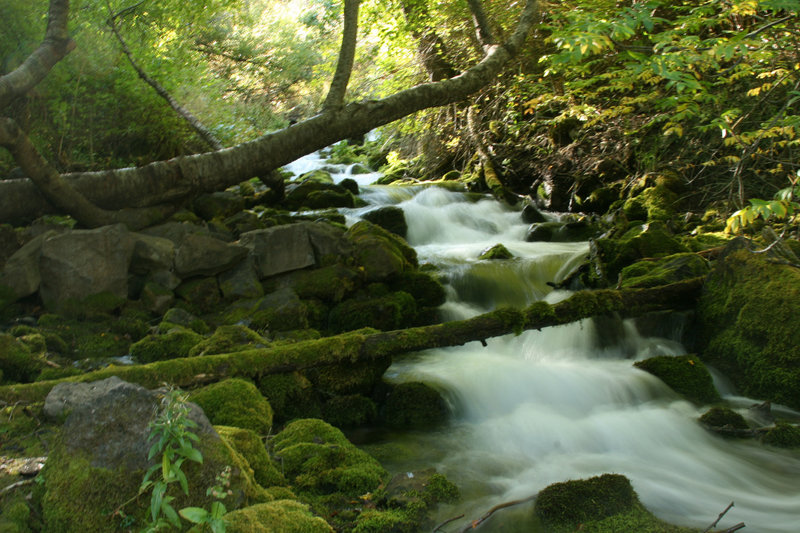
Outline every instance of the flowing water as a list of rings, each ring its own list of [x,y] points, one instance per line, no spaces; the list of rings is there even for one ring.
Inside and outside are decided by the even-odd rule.
[[[449,402],[454,416],[446,427],[433,431],[386,435],[384,444],[374,447],[389,470],[400,472],[436,467],[462,489],[461,504],[441,510],[441,519],[465,513],[463,521],[450,523],[442,531],[457,531],[498,503],[529,497],[551,483],[614,472],[627,475],[645,506],[660,517],[673,523],[704,528],[732,501],[736,503],[717,526],[723,528],[745,521],[748,531],[780,533],[800,532],[800,454],[766,447],[755,441],[725,439],[703,430],[696,419],[704,411],[678,397],[654,377],[632,366],[633,361],[657,355],[678,355],[686,353],[679,341],[681,320],[665,320],[661,327],[663,338],[639,334],[635,321],[593,320],[488,340],[486,347],[476,342],[460,347],[424,351],[396,360],[386,375],[391,382],[422,381],[438,389]],[[527,243],[521,215],[488,198],[475,201],[473,196],[427,187],[365,187],[361,196],[374,205],[397,205],[404,210],[409,227],[408,241],[417,251],[421,262],[436,264],[446,284],[449,299],[442,309],[447,320],[467,318],[502,305],[522,306],[541,299],[553,303],[570,295],[547,284],[564,279],[587,255],[588,243]],[[531,505],[497,513],[481,527],[485,531],[530,531]],[[481,251],[497,243],[503,243],[516,257],[506,261],[478,261]],[[756,400],[738,398],[722,379],[717,382],[726,398],[743,412]],[[366,208],[346,213],[354,221]],[[348,178],[345,167],[336,179]],[[364,176],[362,186],[376,178]],[[799,414],[783,410],[783,415],[795,417]]]

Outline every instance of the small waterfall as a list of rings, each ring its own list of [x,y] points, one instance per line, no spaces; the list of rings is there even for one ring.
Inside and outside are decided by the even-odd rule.
[[[754,441],[724,439],[706,432],[695,420],[704,411],[683,400],[654,377],[632,366],[632,361],[658,355],[680,355],[686,350],[675,338],[642,336],[632,320],[598,319],[488,340],[485,348],[478,343],[411,354],[395,362],[385,376],[393,382],[424,381],[440,390],[454,411],[451,423],[435,431],[390,434],[386,440],[399,454],[385,466],[396,471],[411,471],[434,466],[461,487],[463,502],[440,510],[442,520],[464,513],[463,523],[449,524],[447,531],[458,530],[494,505],[531,496],[551,483],[613,472],[627,475],[644,504],[659,517],[677,524],[705,528],[733,500],[735,504],[718,527],[745,521],[749,530],[767,533],[788,533],[800,530],[800,458],[797,453],[765,447]],[[368,187],[377,174],[358,178],[369,207],[344,211],[351,224],[362,213],[381,205],[397,205],[404,210],[409,227],[408,239],[422,262],[436,264],[448,290],[448,300],[442,308],[448,320],[468,318],[502,305],[523,306],[542,299],[552,303],[570,296],[565,291],[553,291],[548,282],[560,282],[579,266],[588,252],[587,243],[526,243],[524,239],[527,227],[516,212],[491,199],[432,187]],[[500,512],[495,519],[504,521],[502,532],[531,532],[529,506]],[[480,252],[500,242],[516,257],[503,261],[479,261]],[[325,164],[314,154],[296,162],[291,170],[299,174]],[[717,379],[727,399],[743,409],[756,401],[735,396],[720,375]],[[349,177],[347,166],[339,166],[333,180],[337,182]],[[785,409],[781,412],[796,417],[800,415]]]

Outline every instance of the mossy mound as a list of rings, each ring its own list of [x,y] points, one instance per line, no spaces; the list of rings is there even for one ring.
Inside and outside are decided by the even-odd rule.
[[[38,356],[33,354],[30,349],[25,343],[11,335],[5,334],[0,334],[0,382],[5,383],[28,383],[34,381],[44,366],[44,361]]]
[[[386,424],[391,427],[404,429],[429,428],[442,423],[448,418],[449,411],[443,398],[435,389],[423,383],[415,382],[409,382],[394,386],[386,399],[383,409],[383,418]]]
[[[575,531],[577,527],[591,521],[596,521],[632,510],[638,499],[629,481],[625,476],[617,474],[606,474],[583,480],[572,480],[558,483],[548,486],[539,493],[534,510],[535,514],[548,531],[556,532],[567,531]]]
[[[0,510],[0,531],[7,533],[29,533],[33,531],[31,527],[32,518],[31,513],[31,509],[24,499],[20,496],[15,497],[11,496],[6,496],[3,500]]]
[[[635,196],[626,200],[623,205],[623,212],[629,220],[635,220],[652,221],[656,220],[665,221],[669,220],[675,216],[677,204],[679,203],[679,196],[674,192],[664,183],[657,183],[656,185],[645,189]]]
[[[295,500],[278,500],[256,505],[225,514],[226,533],[332,533],[333,529],[325,520],[312,514],[307,506]]]
[[[690,251],[684,245],[678,242],[661,222],[654,222],[644,225],[636,225],[629,229],[620,238],[603,238],[592,241],[591,248],[592,257],[597,275],[601,281],[612,284],[616,284],[619,273],[623,268],[643,258],[656,258]]]
[[[340,493],[348,497],[357,497],[377,489],[386,479],[387,473],[376,460],[350,443],[339,430],[321,420],[313,419],[301,419],[291,423],[282,431],[276,435],[271,444],[273,452],[282,462],[285,474],[296,491],[309,492],[315,495]]]
[[[249,429],[260,435],[265,435],[270,431],[273,421],[273,412],[269,403],[252,383],[241,379],[231,378],[196,390],[191,392],[189,399],[201,407],[213,424]]]
[[[635,362],[635,366],[657,377],[673,390],[687,399],[699,405],[711,403],[721,400],[721,398],[713,383],[712,377],[705,366],[696,356],[685,355],[683,356],[658,356]]]
[[[653,261],[640,261],[623,268],[619,275],[619,288],[643,288],[659,286],[705,275],[711,270],[707,260],[694,253],[682,253],[664,257]]]
[[[367,298],[346,300],[333,308],[329,314],[329,327],[333,332],[338,333],[369,327],[386,331],[404,328],[412,325],[416,319],[417,307],[414,297],[403,291],[399,291],[375,298]]]
[[[786,405],[795,409],[800,409],[800,354],[797,349],[800,344],[800,330],[797,326],[797,318],[800,314],[800,272],[796,268],[771,262],[764,254],[753,254],[746,240],[738,238],[727,246],[707,280],[697,307],[699,351],[704,359],[724,373],[744,395]]]
[[[365,221],[360,221],[350,227],[346,233],[346,238],[355,246],[354,257],[356,264],[363,269],[366,281],[382,281],[397,276],[403,272],[415,269],[418,265],[416,252],[401,238],[378,226]]]
[[[274,411],[274,420],[280,423],[297,418],[318,418],[322,416],[319,400],[312,384],[308,378],[297,372],[292,373],[278,374],[263,377],[258,383],[259,390],[268,400]]]
[[[346,396],[340,396],[332,398],[322,405],[322,418],[330,424],[340,428],[348,428],[362,426],[374,422],[377,417],[377,406],[372,400],[362,395],[350,395]]]
[[[498,243],[482,252],[479,257],[480,260],[503,260],[510,259],[514,257],[512,253],[502,244]]]
[[[203,340],[202,336],[191,330],[178,326],[163,334],[149,335],[130,346],[130,355],[142,363],[147,363],[188,356],[192,348]]]
[[[193,347],[189,352],[189,356],[195,356],[215,354],[230,353],[255,348],[262,348],[268,345],[269,341],[254,331],[244,326],[238,325],[229,325],[227,326],[220,326],[211,337],[204,339]]]
[[[310,270],[304,270],[292,273],[286,277],[287,282],[301,299],[317,299],[331,303],[337,303],[341,301],[360,287],[360,273],[354,269],[340,264],[336,264]]]
[[[402,291],[411,295],[414,299],[418,307],[437,307],[443,304],[446,299],[446,293],[444,288],[440,282],[433,276],[426,272],[414,270],[402,273],[399,278],[392,282],[391,288],[396,291]]]
[[[726,407],[713,407],[701,416],[698,420],[703,424],[714,429],[723,429],[746,430],[750,428],[742,415]]]
[[[407,234],[408,228],[404,212],[401,208],[394,206],[384,206],[367,212],[362,215],[363,219],[381,227],[392,233],[405,239]]]
[[[205,278],[198,278],[185,281],[175,289],[175,293],[181,300],[180,305],[190,312],[197,315],[201,315],[213,312],[222,303],[222,297],[216,277],[209,277]]]
[[[778,423],[775,427],[769,430],[762,438],[762,443],[769,445],[782,448],[800,448],[800,427],[784,423]]]
[[[235,302],[221,314],[220,321],[225,324],[244,324],[254,330],[287,331],[309,328],[309,306],[299,298],[295,292],[287,287],[275,291],[261,298],[252,300],[242,300]]]
[[[217,432],[224,439],[246,460],[252,469],[255,481],[263,487],[282,486],[287,484],[284,477],[272,461],[264,443],[260,437],[251,430],[228,426],[214,426]]]
[[[123,315],[119,317],[103,314],[97,314],[88,319],[81,320],[53,314],[44,314],[39,317],[37,331],[46,337],[49,351],[54,351],[70,359],[99,359],[122,356],[128,353],[132,341],[137,340],[139,335],[146,331],[146,324],[143,319],[123,311]]]

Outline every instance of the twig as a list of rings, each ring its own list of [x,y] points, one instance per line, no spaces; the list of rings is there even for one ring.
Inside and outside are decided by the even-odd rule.
[[[449,523],[462,518],[466,515],[462,514],[457,516],[456,516],[446,520],[435,527],[432,532],[433,533],[439,532],[441,528]]]
[[[734,532],[739,530],[745,528],[745,523],[741,522],[722,532],[723,533],[734,533]]]
[[[731,502],[725,509],[725,510],[721,512],[715,521],[702,532],[706,533],[710,531],[715,527],[716,527],[719,522],[728,511],[734,506],[734,502]]]
[[[538,497],[538,493],[523,499],[506,502],[497,505],[493,507],[478,519],[473,521],[467,526],[461,529],[459,533],[465,533],[477,527],[488,519],[491,515],[500,510],[509,507],[528,502]]]
[[[0,491],[0,495],[4,494],[14,489],[34,482],[34,478],[30,479],[27,479],[15,482],[5,487]]]

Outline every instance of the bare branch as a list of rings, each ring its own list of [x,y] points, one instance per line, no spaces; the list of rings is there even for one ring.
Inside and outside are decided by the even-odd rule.
[[[488,52],[491,47],[496,45],[497,41],[492,31],[481,0],[467,0],[469,5],[476,31],[476,35],[485,52]]]
[[[354,61],[357,37],[358,15],[360,0],[344,0],[344,25],[341,46],[336,69],[328,94],[323,104],[323,111],[339,108],[343,105],[346,91],[352,71]]]
[[[38,48],[16,69],[0,78],[0,110],[4,109],[16,98],[24,94],[33,88],[47,75],[54,65],[76,47],[75,43],[69,37],[67,30],[67,24],[69,9],[69,0],[51,0],[48,15],[48,23],[45,38]]]

